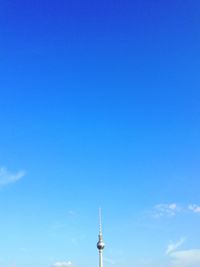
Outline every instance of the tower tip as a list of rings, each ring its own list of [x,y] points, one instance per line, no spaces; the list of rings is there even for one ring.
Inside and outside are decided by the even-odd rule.
[[[100,235],[102,232],[102,222],[101,211],[101,207],[99,207],[99,229]]]

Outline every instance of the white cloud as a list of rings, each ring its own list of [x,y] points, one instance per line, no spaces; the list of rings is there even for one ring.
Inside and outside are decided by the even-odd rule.
[[[104,257],[104,261],[108,263],[110,265],[114,265],[115,264],[115,260],[114,260],[110,258]]]
[[[167,247],[166,252],[166,254],[169,254],[173,252],[183,244],[185,240],[185,238],[181,238],[180,240],[175,243],[171,242],[170,243]]]
[[[189,206],[188,204],[188,209],[195,213],[200,213],[200,206],[199,206],[195,204],[190,204]]]
[[[0,186],[3,186],[8,184],[13,183],[19,180],[25,175],[25,171],[22,170],[17,172],[11,172],[4,167],[1,167],[0,170]]]
[[[192,249],[188,250],[185,250],[175,251],[170,254],[171,260],[171,266],[174,267],[199,267],[200,265],[200,249]]]
[[[70,261],[63,261],[61,262],[57,262],[52,265],[52,267],[71,267],[72,266],[72,262]]]
[[[173,203],[169,204],[158,204],[154,207],[153,212],[153,217],[158,218],[164,216],[169,216],[169,217],[173,216],[180,211],[181,211],[181,209],[176,203]]]
[[[200,265],[200,249],[196,249],[180,250],[176,250],[184,243],[185,239],[183,238],[180,239],[180,240],[175,243],[170,243],[167,248],[166,253],[169,257],[170,261],[170,263],[169,267],[199,267]]]
[[[154,206],[150,213],[153,218],[170,217],[172,217],[178,213],[182,213],[188,214],[188,211],[195,213],[199,213],[200,215],[200,205],[194,204],[190,204],[185,206],[181,206],[175,203],[170,203],[172,204],[158,204]]]

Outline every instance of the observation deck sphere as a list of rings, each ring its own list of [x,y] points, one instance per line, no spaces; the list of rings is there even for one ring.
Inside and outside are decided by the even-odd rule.
[[[105,246],[104,242],[100,241],[97,243],[97,247],[99,250],[103,250]]]

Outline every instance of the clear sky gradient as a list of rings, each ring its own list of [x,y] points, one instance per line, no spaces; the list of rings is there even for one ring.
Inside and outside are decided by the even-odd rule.
[[[102,206],[103,216],[103,232],[106,245],[105,252],[105,267],[200,267],[200,261],[200,77],[200,0],[131,0],[72,0],[34,0],[1,0],[0,11],[0,199],[0,267],[60,267],[70,266],[79,267],[98,266],[98,253],[96,247],[98,231],[98,207]]]

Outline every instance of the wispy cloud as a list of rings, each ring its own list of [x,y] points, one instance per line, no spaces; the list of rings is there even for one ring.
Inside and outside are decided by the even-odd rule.
[[[153,218],[170,217],[172,217],[178,214],[179,213],[183,213],[188,214],[188,212],[197,213],[199,213],[200,215],[200,205],[194,204],[190,204],[183,206],[181,206],[176,203],[170,203],[168,204],[158,204],[153,207],[150,213]]]
[[[196,213],[200,213],[200,206],[199,206],[195,204],[190,204],[189,206],[188,204],[188,209],[193,212]]]
[[[52,265],[52,267],[71,267],[72,266],[72,262],[70,261],[59,261],[61,262],[57,262]]]
[[[170,242],[170,243],[167,247],[166,251],[166,255],[167,253],[168,255],[176,250],[184,243],[185,239],[186,238],[181,238],[180,240],[174,243],[175,242]]]
[[[23,177],[24,177],[25,173],[24,169],[17,172],[12,172],[8,170],[8,169],[4,167],[0,167],[0,186],[3,186],[8,184],[17,182],[19,180]]]
[[[115,260],[114,260],[110,258],[105,257],[104,260],[106,262],[110,265],[114,265],[115,264]]]
[[[174,251],[174,252],[170,254],[171,260],[171,266],[174,267],[199,267],[200,265],[200,249],[191,249],[189,250],[184,250]]]
[[[163,216],[167,216],[169,217],[173,216],[179,212],[181,211],[181,207],[179,206],[175,203],[171,203],[169,204],[158,204],[154,206],[152,214],[154,218],[159,218]]]
[[[74,216],[78,214],[73,210],[68,210],[68,215],[70,216]]]
[[[166,253],[169,257],[170,261],[170,267],[199,267],[200,265],[200,249],[193,249],[183,250],[177,249],[184,243],[185,239],[186,238],[181,238],[181,239],[174,243],[172,242],[167,246]]]

